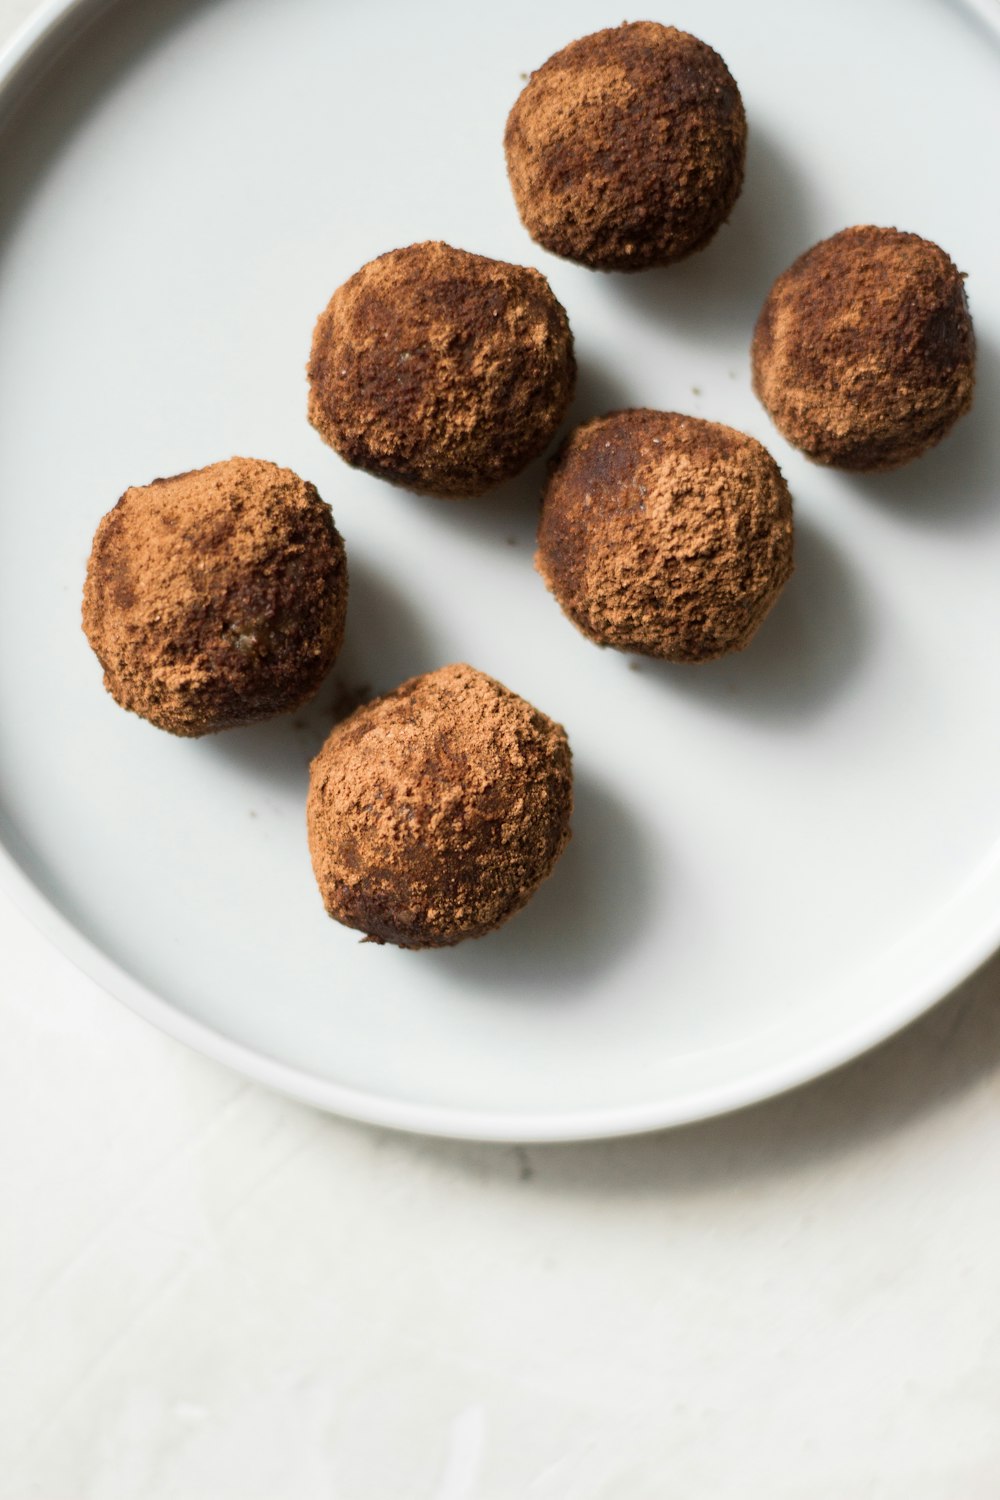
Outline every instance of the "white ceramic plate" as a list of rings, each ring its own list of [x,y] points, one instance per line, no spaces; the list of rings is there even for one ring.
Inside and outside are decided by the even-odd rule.
[[[171,1033],[259,1079],[331,1109],[386,1124],[465,1137],[558,1139],[644,1130],[724,1111],[816,1075],[906,1023],[984,959],[1000,939],[1000,493],[998,208],[992,159],[1000,136],[1000,10],[944,0],[846,0],[812,7],[789,0],[687,0],[659,17],[696,31],[722,51],[742,88],[752,129],[745,192],[710,250],[671,272],[603,278],[545,256],[521,231],[506,184],[500,138],[523,75],[568,39],[621,18],[600,0],[472,6],[459,0],[132,0],[52,6],[8,54],[0,93],[0,807],[4,879],[45,930],[113,993]],[[763,438],[784,466],[798,507],[798,573],[753,646],[740,658],[701,668],[668,668],[594,649],[565,622],[531,567],[540,466],[492,498],[460,505],[414,498],[347,470],[306,426],[304,368],[313,319],[336,284],[379,251],[429,237],[543,268],[571,315],[583,377],[574,417],[638,403],[716,417]],[[499,935],[446,952],[413,954],[366,945],[324,917],[312,880],[302,826],[307,764],[342,689],[377,688],[458,658],[494,674],[568,726],[579,772],[575,838],[555,877]],[[79,628],[79,593],[92,529],[125,487],[238,452],[274,458],[317,482],[347,541],[352,577],[348,643],[335,676],[307,714],[198,743],[174,741],[113,706]],[[812,468],[778,438],[749,391],[747,348],[756,311],[773,276],[811,242],[855,221],[900,225],[941,241],[965,271],[981,348],[977,409],[931,457],[887,478],[851,478]]]

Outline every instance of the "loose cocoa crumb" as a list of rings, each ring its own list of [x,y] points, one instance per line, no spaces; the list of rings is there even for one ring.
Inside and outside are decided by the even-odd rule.
[[[521,908],[553,867],[568,840],[572,798],[571,757],[564,729],[499,683],[462,663],[414,679],[360,709],[336,726],[312,764],[307,816],[312,864],[327,912],[345,925],[364,931],[371,940],[411,948],[448,946],[493,930]]]

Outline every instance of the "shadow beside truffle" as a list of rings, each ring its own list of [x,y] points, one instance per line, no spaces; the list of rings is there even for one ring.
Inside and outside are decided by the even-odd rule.
[[[424,619],[398,590],[352,550],[348,555],[349,587],[345,641],[337,662],[313,699],[298,710],[269,722],[199,742],[200,753],[221,755],[259,774],[267,784],[306,792],[310,763],[334,725],[361,703],[393,689],[402,681],[440,665]]]
[[[936,447],[906,466],[880,474],[845,474],[845,481],[860,494],[891,512],[901,523],[946,528],[970,527],[1000,511],[1000,427],[996,415],[997,395],[1000,390],[1000,349],[990,340],[984,340],[977,328],[976,379],[972,408]]]
[[[613,968],[617,956],[629,946],[648,920],[649,871],[655,854],[641,828],[608,785],[577,765],[574,769],[574,808],[570,842],[554,869],[525,907],[496,932],[450,949],[430,950],[417,961],[439,965],[443,977],[480,989],[501,990],[512,1003],[539,1004],[538,986],[545,986],[544,1002],[576,1000],[582,978]]]
[[[675,266],[632,275],[607,278],[610,290],[646,315],[699,341],[730,351],[735,343],[749,349],[754,323],[774,278],[822,234],[803,179],[766,126],[759,126],[751,110],[745,184],[730,217],[706,249]]]
[[[836,543],[797,508],[795,520],[794,573],[752,640],[743,651],[703,664],[674,664],[641,658],[641,675],[670,691],[684,693],[733,716],[791,722],[823,710],[844,687],[864,658],[867,624],[863,592]]]
[[[631,405],[630,393],[594,359],[577,351],[577,378],[574,396],[568,413],[545,453],[533,461],[519,474],[475,500],[452,505],[442,504],[439,499],[408,491],[402,503],[420,508],[422,517],[428,526],[456,527],[484,546],[509,545],[522,547],[531,554],[534,550],[541,498],[551,460],[565,436],[575,427],[594,416]]]

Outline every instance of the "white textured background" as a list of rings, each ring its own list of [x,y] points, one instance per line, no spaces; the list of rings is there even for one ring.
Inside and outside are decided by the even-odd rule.
[[[1000,962],[879,1053],[808,1089],[728,1120],[642,1140],[571,1148],[472,1148],[390,1135],[328,1119],[244,1083],[151,1031],[77,974],[4,903],[0,910],[0,1500],[666,1500],[859,1500],[997,1500],[1000,1472]],[[29,12],[27,0],[0,0],[0,39]]]

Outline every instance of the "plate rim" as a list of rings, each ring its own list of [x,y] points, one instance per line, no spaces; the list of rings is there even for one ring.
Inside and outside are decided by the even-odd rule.
[[[107,994],[175,1040],[249,1078],[291,1098],[362,1123],[454,1140],[506,1143],[575,1142],[636,1135],[691,1124],[737,1111],[811,1082],[863,1055],[913,1022],[974,976],[1000,948],[1000,909],[919,983],[903,990],[901,998],[825,1043],[808,1046],[783,1062],[762,1067],[734,1082],[698,1089],[670,1100],[557,1112],[481,1110],[408,1101],[345,1085],[277,1060],[195,1019],[136,979],[84,935],[32,879],[0,837],[0,890],[47,941]],[[29,91],[43,71],[98,17],[124,0],[44,0],[0,49],[0,110],[17,112],[20,88]],[[1000,0],[958,0],[958,9],[974,17],[1000,40]]]

